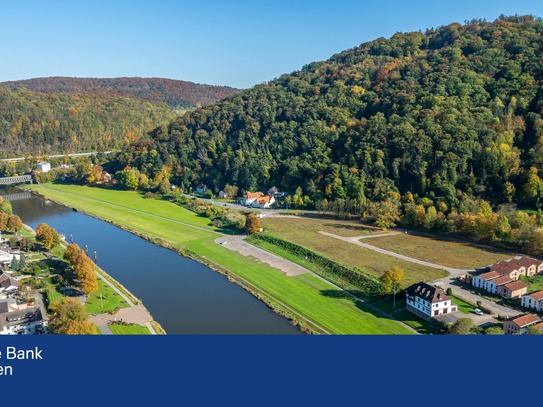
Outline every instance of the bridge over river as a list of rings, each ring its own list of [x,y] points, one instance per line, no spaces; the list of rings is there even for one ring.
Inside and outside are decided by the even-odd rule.
[[[28,182],[32,182],[31,175],[21,175],[23,176],[10,177],[6,177],[0,178],[0,185],[11,185],[15,184]]]
[[[29,199],[32,198],[32,194],[29,192],[22,192],[20,193],[10,194],[4,195],[0,195],[0,197],[11,202],[13,201]]]

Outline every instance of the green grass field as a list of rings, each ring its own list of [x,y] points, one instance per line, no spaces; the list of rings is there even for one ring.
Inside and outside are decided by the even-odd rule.
[[[471,314],[475,312],[474,311],[476,307],[469,303],[453,295],[449,295],[454,303],[458,305],[458,310],[462,312],[467,314]]]
[[[402,234],[364,239],[364,243],[368,244],[404,255],[449,267],[465,269],[473,269],[495,263],[499,261],[513,257],[513,254],[501,252],[498,249],[494,250],[484,248],[465,242],[460,242],[454,241],[402,233]]]
[[[395,265],[401,267],[405,270],[404,281],[404,287],[420,281],[430,281],[445,277],[449,274],[444,271],[416,264],[392,257],[327,236],[317,233],[321,231],[326,231],[331,233],[338,234],[336,228],[341,230],[339,226],[346,222],[332,220],[280,217],[282,218],[264,218],[263,222],[266,232],[281,238],[298,244],[312,250],[349,267],[357,267],[379,277],[386,270]],[[364,243],[368,243],[381,238],[372,238]],[[370,234],[372,230],[366,230],[366,234]],[[358,231],[355,236],[363,234]]]
[[[120,335],[151,335],[150,331],[147,327],[139,325],[133,324],[109,324],[108,327],[113,334]]]
[[[411,334],[409,330],[395,321],[374,313],[363,304],[344,297],[340,292],[321,280],[310,275],[302,275],[295,277],[285,277],[282,272],[222,247],[214,242],[218,235],[212,232],[214,228],[208,225],[208,220],[174,204],[166,201],[144,199],[136,192],[110,190],[69,185],[41,184],[28,187],[54,200],[100,218],[112,221],[128,229],[163,241],[179,249],[191,251],[207,262],[219,265],[256,286],[272,299],[280,302],[331,333],[356,334]]]
[[[100,278],[98,278],[98,290],[88,295],[85,308],[89,314],[96,314],[115,311],[122,308],[128,307],[129,305],[125,300]],[[99,298],[101,293],[102,299]]]

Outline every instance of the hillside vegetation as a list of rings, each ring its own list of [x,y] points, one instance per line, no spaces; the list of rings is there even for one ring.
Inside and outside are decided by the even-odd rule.
[[[363,208],[367,201],[383,201],[395,193],[441,200],[450,208],[458,205],[463,194],[486,199],[493,203],[518,202],[536,206],[543,193],[539,176],[543,167],[542,77],[543,73],[543,22],[530,16],[501,18],[493,22],[475,21],[462,25],[457,23],[424,32],[398,33],[389,39],[381,38],[335,55],[326,61],[311,63],[300,70],[242,92],[218,103],[187,114],[152,132],[149,137],[132,144],[120,159],[119,166],[133,166],[152,177],[167,167],[173,183],[189,188],[202,181],[216,191],[228,183],[245,190],[275,186],[293,192],[300,187],[305,205],[350,199],[355,210]]]
[[[155,104],[160,103],[165,103],[173,109],[190,109],[211,104],[234,94],[239,91],[234,88],[223,86],[203,85],[187,81],[157,78],[124,77],[120,78],[82,78],[60,77],[47,77],[45,78],[36,78],[25,80],[4,82],[0,85],[13,89],[23,88],[38,92],[51,93],[86,94],[98,94],[115,95],[130,98],[136,98],[146,100]]]
[[[13,90],[0,86],[0,157],[10,157],[23,154],[35,154],[81,152],[97,150],[103,151],[122,147],[137,139],[161,123],[167,123],[175,117],[174,113],[166,104],[153,104],[145,101],[109,95],[83,94],[79,95],[61,94],[47,94],[21,89]]]

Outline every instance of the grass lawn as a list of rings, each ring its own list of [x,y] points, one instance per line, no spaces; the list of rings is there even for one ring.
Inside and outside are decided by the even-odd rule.
[[[180,249],[191,251],[207,262],[218,265],[239,276],[260,289],[273,300],[280,302],[295,312],[314,322],[330,333],[361,334],[410,334],[409,330],[396,322],[377,314],[366,306],[349,298],[345,298],[342,293],[321,280],[311,275],[302,275],[295,277],[287,277],[280,271],[216,244],[214,240],[218,235],[212,232],[214,228],[208,225],[209,220],[198,216],[192,212],[166,201],[145,199],[135,192],[110,190],[68,185],[40,184],[29,187],[55,200],[95,216],[113,221],[128,229],[159,239]]]
[[[543,275],[534,275],[536,276],[526,277],[521,277],[521,280],[528,284],[527,292],[529,293],[535,291],[543,290]]]
[[[264,228],[269,229],[270,233],[278,230],[282,231],[286,229],[294,228],[293,235],[297,231],[303,234],[310,232],[315,233],[319,231],[323,231],[345,237],[363,236],[373,234],[384,233],[375,227],[368,226],[363,224],[358,221],[350,220],[324,219],[315,219],[308,217],[272,217],[268,218],[264,217]]]
[[[49,306],[55,302],[60,301],[61,301],[64,296],[60,293],[53,287],[54,288],[49,288],[45,291],[48,305]]]
[[[108,327],[113,334],[124,335],[151,335],[150,331],[147,327],[135,324],[128,324],[130,325],[122,324],[109,324]]]
[[[513,254],[503,252],[498,250],[492,250],[479,247],[468,242],[459,242],[442,239],[419,236],[411,234],[399,234],[394,235],[364,239],[364,243],[422,260],[450,267],[465,269],[473,269],[498,262],[499,261],[513,257]]]
[[[89,314],[96,314],[118,310],[129,306],[125,300],[100,278],[98,280],[98,290],[88,295],[85,308]],[[100,292],[102,296],[102,301],[100,298]]]
[[[453,303],[457,304],[458,308],[458,310],[466,314],[473,314],[476,307],[469,303],[453,295],[448,296],[452,299]]]
[[[298,218],[264,218],[263,223],[268,233],[303,246],[349,267],[357,267],[380,278],[384,271],[395,265],[401,267],[405,270],[403,286],[407,286],[420,281],[430,281],[445,277],[449,274],[445,271],[419,265],[389,256],[318,233],[320,230],[338,234],[333,225],[339,221],[330,220]],[[382,238],[374,238],[371,242]],[[367,234],[372,233],[368,229]],[[356,236],[361,234],[357,232]]]

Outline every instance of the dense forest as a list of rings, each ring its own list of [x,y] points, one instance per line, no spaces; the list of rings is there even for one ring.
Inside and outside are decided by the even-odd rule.
[[[81,152],[98,150],[102,151],[124,147],[162,123],[167,123],[175,117],[174,111],[165,104],[153,104],[145,101],[108,95],[82,94],[78,95],[62,94],[47,94],[21,89],[13,90],[0,86],[0,157],[9,157],[25,154],[39,155],[53,153]]]
[[[172,183],[189,189],[202,181],[216,192],[227,183],[246,191],[274,186],[305,197],[304,203],[313,205],[352,200],[358,208],[369,202],[382,202],[394,196],[443,202],[447,208],[457,207],[464,196],[486,199],[494,205],[515,201],[533,207],[543,204],[543,183],[540,178],[543,168],[543,21],[530,16],[500,17],[494,22],[474,20],[463,25],[457,23],[424,32],[398,33],[389,39],[381,38],[335,55],[326,61],[311,63],[300,70],[244,91],[222,101],[187,114],[151,132],[149,137],[136,141],[120,157],[118,167],[134,167],[149,177],[169,177]]]
[[[46,77],[0,83],[0,85],[13,89],[22,88],[37,92],[51,93],[86,94],[98,94],[115,95],[130,98],[138,98],[154,103],[165,103],[173,109],[190,109],[211,104],[239,92],[233,87],[204,85],[186,81],[158,78],[82,78],[60,77]]]

